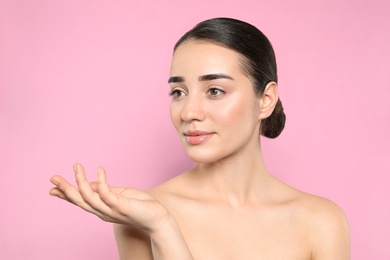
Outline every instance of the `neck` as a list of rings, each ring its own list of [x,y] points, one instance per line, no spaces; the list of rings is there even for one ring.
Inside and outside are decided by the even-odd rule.
[[[266,189],[267,189],[270,177],[265,167],[261,153],[260,145],[258,143],[256,148],[252,149],[248,149],[237,154],[216,162],[207,164],[198,164],[192,171],[194,176],[199,183],[199,188],[202,193],[219,201],[227,204],[232,207],[238,207],[257,200],[265,195]]]

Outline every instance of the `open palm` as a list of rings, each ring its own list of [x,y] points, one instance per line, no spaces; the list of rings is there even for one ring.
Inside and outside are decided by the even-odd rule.
[[[49,191],[51,195],[56,196],[76,205],[106,221],[120,224],[131,225],[145,230],[150,232],[157,229],[164,221],[168,219],[169,214],[165,207],[154,197],[149,193],[139,190],[131,188],[124,188],[110,187],[106,181],[106,173],[102,168],[98,168],[98,173],[97,182],[87,182],[82,164],[75,164],[74,168],[76,179],[78,189],[61,176],[56,175],[51,178],[51,182],[56,186]]]

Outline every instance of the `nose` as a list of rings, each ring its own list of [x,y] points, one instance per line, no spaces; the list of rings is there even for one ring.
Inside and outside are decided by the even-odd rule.
[[[205,119],[205,115],[203,107],[203,103],[201,95],[198,95],[194,93],[193,95],[189,94],[185,100],[182,108],[181,115],[181,119],[186,122],[198,121],[202,121]]]

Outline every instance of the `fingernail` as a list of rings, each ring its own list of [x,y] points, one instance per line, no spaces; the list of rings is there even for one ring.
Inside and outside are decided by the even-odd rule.
[[[51,179],[51,181],[54,185],[58,186],[58,182],[54,179]]]
[[[49,193],[49,195],[53,196],[57,196],[56,192],[54,191],[56,190],[50,190]]]
[[[77,166],[76,163],[73,167],[75,173],[77,173],[78,169],[77,170]]]

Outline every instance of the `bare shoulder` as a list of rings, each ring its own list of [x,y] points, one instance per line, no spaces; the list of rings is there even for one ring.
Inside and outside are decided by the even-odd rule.
[[[349,249],[350,245],[349,234],[349,225],[346,217],[343,211],[336,203],[324,198],[299,191],[296,191],[296,196],[292,204],[302,213],[302,220],[309,236],[312,252],[312,259],[337,259],[344,260],[349,259]]]
[[[349,225],[346,216],[339,206],[329,200],[318,197],[312,199],[314,204],[311,210],[311,221],[310,221],[313,232],[312,240],[313,248],[313,259],[349,259],[349,250],[350,246],[349,233]]]
[[[341,208],[335,203],[328,199],[300,191],[296,190],[296,195],[293,201],[296,205],[306,212],[310,218],[315,222],[320,222],[324,225],[328,223],[331,224],[332,221],[340,221],[345,222],[346,218]]]
[[[150,239],[148,233],[140,229],[129,226],[117,224],[114,224],[114,233],[117,245],[120,258],[121,259],[131,260],[132,259],[152,260],[153,258]]]
[[[148,192],[158,199],[162,204],[166,206],[165,203],[171,199],[175,197],[181,197],[186,196],[183,194],[187,194],[188,190],[188,182],[187,173],[183,173],[183,174],[178,175],[173,178],[168,180],[153,188],[148,190],[147,192]]]
[[[303,192],[288,185],[279,180],[275,179],[274,191],[276,199],[282,204],[287,204],[291,209],[301,213],[306,219],[309,223],[320,224],[321,227],[325,225],[339,224],[344,225],[348,225],[346,217],[341,208],[335,203],[328,199],[318,196]]]

